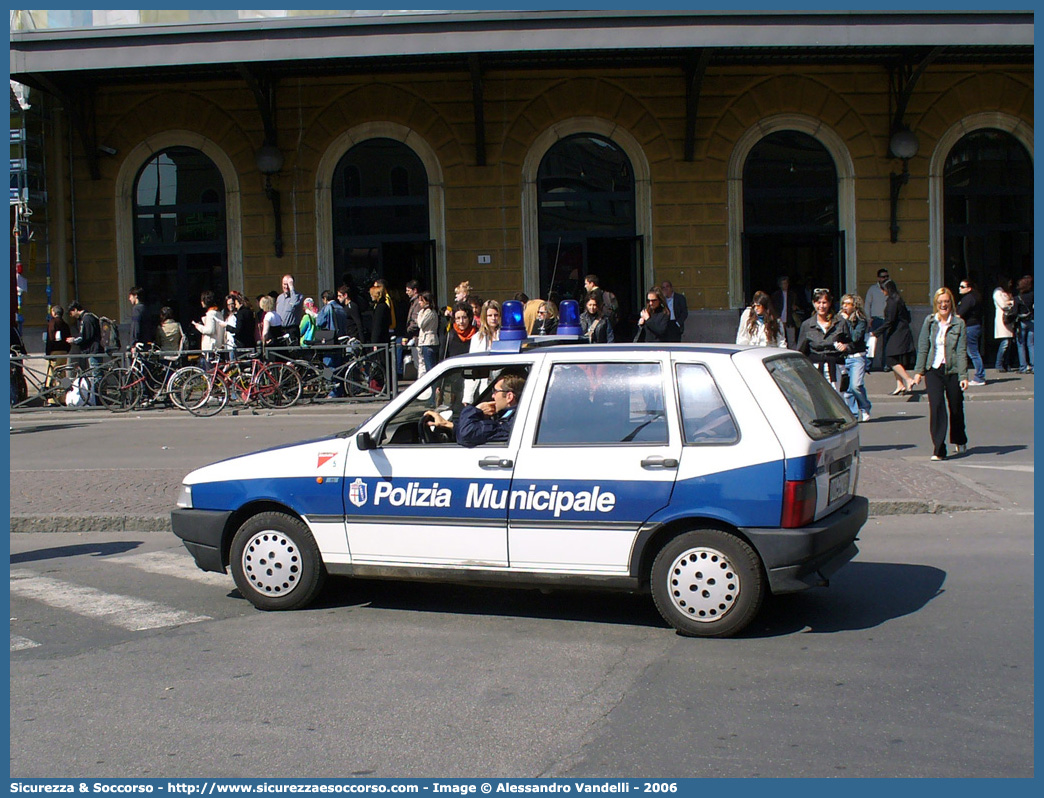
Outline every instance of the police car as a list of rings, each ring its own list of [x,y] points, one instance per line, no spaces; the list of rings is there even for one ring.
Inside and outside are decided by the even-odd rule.
[[[374,578],[453,581],[480,584],[580,587],[650,592],[663,618],[683,635],[732,636],[752,622],[767,592],[781,594],[827,584],[830,576],[858,552],[854,542],[867,517],[868,501],[855,495],[860,464],[857,423],[839,396],[803,355],[782,349],[690,344],[584,345],[559,339],[501,341],[506,350],[454,357],[438,365],[359,427],[318,440],[245,455],[197,469],[185,477],[171,525],[203,570],[231,573],[240,592],[260,610],[297,609],[313,601],[328,574]],[[508,439],[467,449],[424,417],[432,409],[452,423],[467,402],[483,402],[505,372],[525,377]],[[505,303],[503,339],[522,312]]]

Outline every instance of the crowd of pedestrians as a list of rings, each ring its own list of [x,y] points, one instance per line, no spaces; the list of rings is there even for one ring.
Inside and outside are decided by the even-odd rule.
[[[807,356],[843,397],[852,413],[864,422],[870,420],[872,407],[864,382],[868,370],[892,371],[897,384],[891,395],[905,395],[923,382],[929,403],[933,461],[947,458],[947,439],[958,455],[967,449],[962,393],[970,386],[986,386],[983,337],[985,310],[980,292],[972,279],[959,280],[959,303],[949,288],[941,288],[933,295],[932,308],[914,339],[911,314],[899,289],[887,269],[880,269],[864,300],[857,294],[844,294],[837,313],[831,290],[819,287],[808,294],[792,288],[788,275],[779,276],[778,289],[772,296],[757,290],[750,305],[742,312],[735,343],[756,346],[793,347]],[[993,337],[997,343],[995,370],[1000,373],[1016,370],[1032,374],[1034,357],[1033,276],[1025,275],[1017,281],[1002,281],[993,292],[994,320]],[[649,292],[650,308],[663,301]]]
[[[957,298],[945,287],[934,294],[932,310],[915,339],[910,311],[889,270],[882,268],[864,297],[846,293],[838,302],[829,288],[805,289],[792,286],[788,275],[779,276],[774,294],[758,290],[742,313],[736,335],[736,344],[796,349],[806,355],[843,397],[854,415],[867,422],[873,409],[864,383],[867,371],[890,371],[896,379],[895,395],[907,394],[923,381],[929,398],[934,459],[946,458],[945,435],[959,453],[966,447],[962,391],[986,384],[984,328],[992,309],[996,372],[1033,372],[1034,351],[1033,277],[1001,281],[993,291],[990,309],[972,279],[960,279]],[[467,280],[455,286],[453,302],[439,308],[433,295],[415,280],[407,281],[399,308],[385,279],[375,278],[360,296],[347,275],[336,290],[323,290],[318,302],[297,292],[293,275],[285,274],[279,290],[257,296],[255,306],[239,291],[230,291],[222,300],[211,291],[201,293],[199,319],[191,321],[203,353],[252,350],[259,345],[315,346],[353,339],[367,345],[396,345],[399,377],[410,360],[421,377],[441,359],[488,350],[500,336],[503,309],[499,300],[479,297]],[[597,274],[587,274],[578,301],[581,337],[592,343],[610,344],[625,340],[668,344],[681,340],[689,313],[685,298],[668,280],[649,288],[640,312],[627,318],[614,292],[603,288]],[[76,329],[66,322],[64,308],[54,305],[48,320],[45,350],[53,372],[72,351],[88,355],[88,366],[99,366],[104,352],[99,317],[73,301],[66,310]],[[142,289],[135,287],[127,295],[132,308],[129,344],[153,342],[171,358],[188,348],[189,339],[170,306],[160,308],[157,321],[151,319]],[[524,325],[529,335],[555,335],[560,322],[559,304],[552,298],[531,299],[519,292],[511,297],[524,303]],[[333,369],[342,362],[335,349],[323,353],[323,363]]]

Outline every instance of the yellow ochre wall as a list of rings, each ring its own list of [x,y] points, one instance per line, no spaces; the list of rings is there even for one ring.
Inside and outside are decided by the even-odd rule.
[[[79,291],[83,304],[102,314],[125,318],[130,308],[116,286],[115,178],[128,154],[149,137],[173,129],[200,132],[224,151],[238,173],[241,195],[244,286],[232,285],[250,297],[276,287],[283,272],[294,273],[300,291],[315,296],[328,285],[317,285],[315,190],[318,162],[332,142],[349,129],[368,122],[393,122],[408,128],[435,152],[444,176],[448,287],[467,278],[481,295],[504,298],[523,288],[521,200],[522,163],[535,139],[557,123],[576,117],[599,117],[627,131],[640,145],[651,170],[652,277],[672,280],[694,309],[728,309],[727,165],[738,139],[767,116],[796,113],[819,120],[845,143],[855,168],[857,287],[863,293],[879,267],[886,265],[913,304],[927,296],[929,244],[928,165],[938,139],[966,116],[1000,111],[1033,126],[1033,66],[933,66],[922,76],[909,102],[905,120],[921,142],[899,205],[900,241],[889,243],[889,173],[902,165],[887,152],[890,128],[887,71],[876,67],[711,67],[701,85],[694,162],[684,161],[685,85],[679,70],[653,69],[588,70],[569,73],[508,71],[486,73],[483,81],[487,167],[475,166],[472,85],[468,73],[285,78],[276,89],[279,144],[287,160],[275,181],[282,194],[285,257],[274,257],[272,213],[253,157],[264,136],[254,97],[242,83],[209,82],[100,88],[97,97],[97,141],[118,150],[116,157],[101,156],[101,180],[91,181],[78,139],[73,151]],[[65,280],[55,298],[72,298],[72,258],[51,268]],[[28,303],[26,324],[44,323],[42,303]],[[478,253],[493,255],[489,266],[476,264]]]

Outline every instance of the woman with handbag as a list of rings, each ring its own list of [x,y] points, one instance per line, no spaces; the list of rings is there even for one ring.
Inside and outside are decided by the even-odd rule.
[[[933,445],[932,461],[946,460],[947,455],[946,438],[949,427],[949,439],[958,454],[966,452],[967,442],[963,404],[963,392],[968,386],[967,337],[964,321],[955,313],[956,303],[948,287],[937,289],[933,297],[933,312],[924,321],[918,340],[914,383],[919,384],[924,379],[930,407],[930,428]]]
[[[587,294],[584,311],[580,316],[581,331],[590,343],[615,343],[613,328],[605,314],[603,300],[603,291],[596,289]]]
[[[851,332],[847,321],[839,314],[835,315],[833,311],[833,298],[830,290],[826,288],[819,288],[814,290],[812,297],[814,314],[803,322],[799,330],[796,349],[806,355],[821,371],[838,393],[842,393],[845,387],[841,384],[845,358],[851,347]]]

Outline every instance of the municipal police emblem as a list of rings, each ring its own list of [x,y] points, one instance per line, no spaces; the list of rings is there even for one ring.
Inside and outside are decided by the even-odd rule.
[[[355,507],[361,507],[366,504],[368,497],[368,491],[366,483],[361,480],[361,478],[356,478],[350,485],[348,495],[349,500]]]

